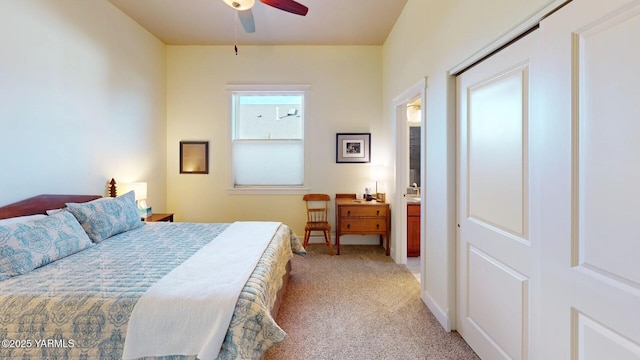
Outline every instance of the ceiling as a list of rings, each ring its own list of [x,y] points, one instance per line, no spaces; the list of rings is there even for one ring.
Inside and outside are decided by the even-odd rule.
[[[386,39],[402,10],[408,0],[296,0],[310,9],[305,17],[285,12],[262,3],[257,0],[252,10],[254,15],[256,31],[251,34],[245,33],[240,23],[236,19],[235,11],[222,0],[108,0],[114,5],[139,24],[168,45],[226,45],[236,43],[246,45],[382,45]]]

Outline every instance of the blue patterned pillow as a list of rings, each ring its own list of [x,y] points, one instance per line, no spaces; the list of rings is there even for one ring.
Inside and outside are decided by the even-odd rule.
[[[85,203],[67,203],[67,208],[77,219],[93,242],[97,243],[117,234],[140,227],[145,223],[141,219],[135,200],[135,195],[133,191],[127,193],[116,198],[102,198]]]
[[[93,244],[74,216],[68,212],[61,212],[39,220],[0,226],[0,280],[26,273],[34,269],[82,250]]]

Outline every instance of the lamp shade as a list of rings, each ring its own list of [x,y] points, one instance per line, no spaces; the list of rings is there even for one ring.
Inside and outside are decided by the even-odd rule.
[[[378,191],[378,185],[386,182],[390,168],[384,165],[380,164],[372,164],[369,168],[370,172],[370,176],[371,180],[375,181],[375,187],[376,194]]]
[[[135,198],[138,202],[138,200],[145,200],[147,197],[147,182],[136,182],[132,183],[126,183],[118,185],[117,194],[119,196],[124,194],[132,190],[135,192]]]
[[[370,176],[372,180],[377,181],[382,181],[385,176],[385,168],[381,165],[370,165]]]

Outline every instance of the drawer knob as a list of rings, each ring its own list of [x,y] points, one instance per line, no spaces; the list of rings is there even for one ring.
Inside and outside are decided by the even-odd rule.
[[[347,224],[347,229],[350,229],[350,224]]]
[[[380,224],[376,224],[376,228],[379,229],[380,228]]]
[[[380,215],[380,210],[377,210],[377,215]]]
[[[350,216],[350,210],[347,211],[347,216]]]

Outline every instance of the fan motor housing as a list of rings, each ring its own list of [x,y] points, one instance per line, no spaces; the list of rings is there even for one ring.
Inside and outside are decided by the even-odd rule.
[[[255,0],[223,0],[226,4],[233,8],[237,10],[247,10],[253,7],[255,3]]]

